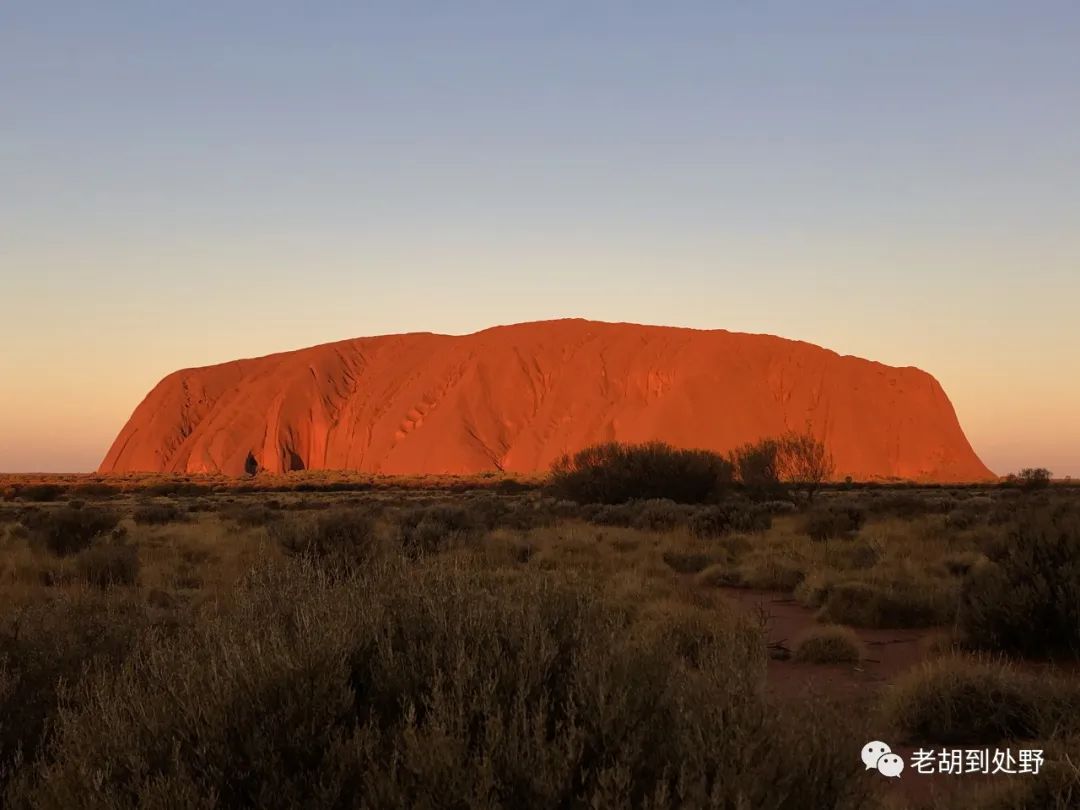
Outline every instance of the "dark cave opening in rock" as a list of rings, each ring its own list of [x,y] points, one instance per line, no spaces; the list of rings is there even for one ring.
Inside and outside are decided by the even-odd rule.
[[[287,449],[286,452],[288,462],[287,467],[288,471],[301,471],[306,469],[306,466],[303,460],[296,452],[291,449]]]
[[[245,473],[250,476],[254,476],[258,472],[259,466],[257,461],[253,453],[249,451],[244,466]]]

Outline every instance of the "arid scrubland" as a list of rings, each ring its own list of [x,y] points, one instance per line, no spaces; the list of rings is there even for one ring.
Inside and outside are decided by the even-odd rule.
[[[680,503],[665,497],[580,503],[556,482],[339,482],[285,477],[244,481],[8,481],[0,510],[0,804],[6,807],[368,807],[649,808],[1076,807],[1080,796],[1080,606],[1080,491],[1062,486],[907,487],[831,485],[816,493],[756,492],[736,487]],[[864,770],[857,749],[875,737],[906,745],[1021,745],[1045,749],[1048,763],[1038,777],[997,778],[917,795]],[[880,634],[896,630],[923,638],[901,668],[866,675],[882,659]],[[780,638],[769,605],[806,618],[797,635]]]

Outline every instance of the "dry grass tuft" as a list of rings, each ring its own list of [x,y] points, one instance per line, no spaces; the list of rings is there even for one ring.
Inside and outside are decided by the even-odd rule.
[[[811,629],[797,641],[793,658],[798,661],[820,664],[856,664],[865,657],[865,647],[851,628],[836,625],[825,625]]]
[[[885,717],[891,726],[908,740],[923,743],[978,745],[998,743],[1002,740],[1047,738],[1080,731],[1080,689],[1074,681],[1048,673],[1037,674],[1022,670],[1002,659],[961,655],[947,655],[926,663],[904,676],[888,691],[883,706]]]

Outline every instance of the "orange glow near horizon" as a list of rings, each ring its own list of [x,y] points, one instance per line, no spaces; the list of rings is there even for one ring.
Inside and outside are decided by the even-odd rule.
[[[1080,4],[1036,15],[1022,3],[928,3],[648,4],[526,4],[329,4],[316,15],[299,6],[254,14],[243,5],[196,2],[162,11],[151,4],[22,3],[4,11],[0,32],[0,183],[0,471],[92,470],[150,387],[171,371],[361,336],[417,331],[463,334],[490,326],[565,317],[775,334],[897,366],[918,366],[940,380],[976,453],[998,474],[1033,465],[1080,478],[1080,335],[1075,312],[1080,296]]]

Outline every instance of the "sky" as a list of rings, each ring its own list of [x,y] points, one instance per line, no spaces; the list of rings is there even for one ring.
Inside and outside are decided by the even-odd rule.
[[[0,7],[0,471],[92,471],[142,396],[169,371],[359,336],[410,331],[466,333],[497,324],[568,317],[771,333],[895,365],[921,367],[940,379],[976,452],[998,474],[1033,465],[1080,478],[1080,5],[1073,1],[739,2],[272,2],[6,0]]]

